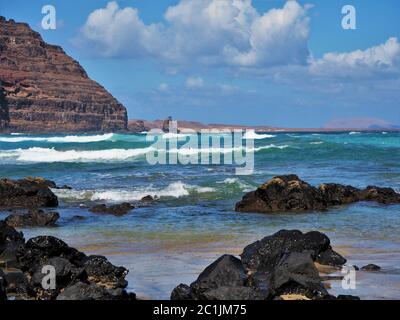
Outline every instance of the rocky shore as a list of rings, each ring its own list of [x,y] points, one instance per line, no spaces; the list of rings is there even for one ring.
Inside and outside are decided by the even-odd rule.
[[[50,236],[39,236],[25,241],[23,233],[14,229],[22,227],[50,227],[55,226],[60,216],[57,212],[43,209],[58,207],[58,199],[51,189],[58,189],[54,182],[41,178],[27,178],[18,180],[0,179],[0,210],[12,212],[5,220],[0,222],[0,299],[73,300],[136,300],[135,294],[126,291],[127,283],[125,278],[128,273],[127,268],[114,266],[104,256],[88,255],[73,248],[60,239]],[[316,231],[306,233],[296,230],[282,230],[245,247],[239,258],[232,255],[223,255],[205,269],[191,285],[180,284],[171,293],[171,300],[253,300],[296,299],[359,299],[352,296],[334,296],[330,294],[318,270],[317,265],[327,266],[339,271],[346,263],[346,259],[332,248],[330,239],[324,234]],[[369,187],[362,189],[336,184],[324,184],[316,188],[301,180],[295,175],[274,177],[254,191],[247,194],[236,206],[236,211],[280,212],[285,211],[325,210],[331,206],[352,203],[358,201],[376,201],[383,204],[400,203],[400,195],[389,188]],[[95,214],[109,214],[119,217],[135,209],[138,204],[124,203],[109,206],[99,203],[88,210]],[[49,266],[54,269],[56,287],[47,289],[44,284]],[[381,268],[372,263],[361,268],[362,272],[377,272]],[[157,199],[148,196],[142,199],[143,206]]]

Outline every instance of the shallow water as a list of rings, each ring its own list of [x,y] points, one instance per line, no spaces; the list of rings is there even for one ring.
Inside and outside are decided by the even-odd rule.
[[[58,227],[23,230],[27,238],[41,234],[55,235],[88,253],[107,255],[113,263],[126,266],[130,271],[128,278],[130,288],[143,297],[168,298],[173,287],[180,283],[190,283],[210,263],[224,253],[239,254],[245,245],[282,229],[318,230],[326,233],[331,239],[334,247],[344,254],[351,264],[362,266],[373,262],[384,268],[380,273],[357,272],[357,289],[352,292],[342,290],[339,280],[332,282],[332,293],[355,294],[365,298],[400,298],[400,206],[363,203],[334,208],[326,212],[298,214],[280,214],[270,215],[233,212],[234,204],[248,191],[275,175],[295,172],[304,180],[313,184],[332,182],[350,184],[360,188],[369,185],[390,186],[400,191],[400,133],[367,133],[351,134],[344,132],[335,134],[295,133],[269,133],[255,139],[255,173],[250,176],[234,176],[234,165],[148,165],[145,154],[150,145],[142,135],[44,136],[10,135],[0,137],[0,176],[12,177],[41,176],[54,180],[58,185],[70,185],[74,190],[56,190],[62,204],[57,210],[61,215]],[[79,204],[112,203],[137,200],[148,194],[160,196],[155,204],[133,210],[125,217],[101,216],[90,213],[84,208],[79,208]],[[80,221],[72,220],[75,215],[86,216],[86,220]],[[7,213],[0,213],[0,219]]]

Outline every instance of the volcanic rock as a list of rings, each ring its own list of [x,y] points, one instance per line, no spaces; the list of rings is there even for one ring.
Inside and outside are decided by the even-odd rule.
[[[317,188],[303,181],[296,175],[291,175],[277,176],[268,181],[255,190],[244,195],[241,201],[236,204],[235,210],[241,212],[260,212],[264,213],[287,212],[321,211],[327,209],[332,206],[348,204],[360,201],[376,201],[383,204],[400,203],[400,195],[390,188],[383,188],[370,186],[363,190],[350,186],[330,183],[322,184]]]
[[[41,178],[27,178],[19,180],[0,179],[0,209],[21,208],[58,207],[58,200],[55,194],[50,189],[49,185],[52,182]]]
[[[67,55],[61,47],[45,43],[39,33],[35,32],[25,23],[17,23],[13,20],[8,20],[0,16],[0,82],[2,87],[0,91],[0,130],[19,132],[88,132],[111,131],[123,131],[127,129],[127,110],[118,101],[99,84],[90,79],[79,63]]]
[[[381,267],[377,265],[373,264],[369,264],[367,265],[362,267],[361,270],[364,271],[380,271],[381,269]]]
[[[90,210],[91,212],[96,213],[107,214],[111,214],[117,216],[121,216],[126,214],[134,208],[135,207],[128,203],[121,203],[123,204],[112,205],[108,207],[104,204],[97,205],[92,207]]]
[[[13,214],[7,217],[5,221],[9,226],[16,227],[43,227],[54,226],[59,218],[60,217],[59,213],[55,212],[49,212],[47,213],[42,210],[36,209],[32,209],[26,214]]]

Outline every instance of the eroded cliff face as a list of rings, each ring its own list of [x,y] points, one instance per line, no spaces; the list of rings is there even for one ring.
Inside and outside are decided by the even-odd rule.
[[[67,55],[61,47],[47,44],[42,39],[39,33],[32,30],[28,24],[15,22],[0,16],[0,92],[4,89],[4,94],[0,93],[0,130],[24,132],[78,132],[123,131],[127,129],[127,113],[125,107],[121,104],[99,84],[89,78],[79,63]]]

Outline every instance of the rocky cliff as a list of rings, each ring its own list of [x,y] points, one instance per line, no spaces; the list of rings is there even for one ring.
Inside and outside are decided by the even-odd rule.
[[[67,55],[61,47],[45,43],[39,34],[31,29],[28,24],[7,20],[0,15],[0,130],[5,131],[32,132],[79,132],[120,131],[127,130],[127,113],[125,107],[121,104],[99,84],[89,78],[79,63]]]

